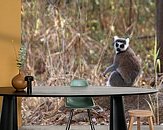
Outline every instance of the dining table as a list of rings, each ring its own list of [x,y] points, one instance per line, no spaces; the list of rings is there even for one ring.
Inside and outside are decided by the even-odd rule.
[[[110,126],[109,130],[127,130],[126,117],[125,119],[124,102],[123,97],[128,95],[132,95],[153,94],[158,92],[158,90],[156,89],[151,88],[131,87],[115,87],[101,86],[97,86],[93,85],[93,86],[84,87],[80,87],[60,86],[33,86],[31,91],[30,92],[26,90],[20,92],[15,90],[12,86],[6,87],[0,87],[0,96],[3,96],[3,100],[2,107],[0,125],[0,130],[18,130],[17,108],[17,97],[101,97],[106,96],[111,97],[110,100]],[[108,104],[109,106],[109,101]]]

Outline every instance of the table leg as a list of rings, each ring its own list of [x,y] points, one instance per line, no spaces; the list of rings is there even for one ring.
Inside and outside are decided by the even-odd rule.
[[[124,110],[123,97],[121,96],[111,96],[111,100],[110,104],[111,103],[110,118],[110,130],[127,130],[127,128],[125,116]]]
[[[15,96],[4,96],[3,99],[2,111],[0,125],[0,130],[18,130],[17,119],[17,97]]]

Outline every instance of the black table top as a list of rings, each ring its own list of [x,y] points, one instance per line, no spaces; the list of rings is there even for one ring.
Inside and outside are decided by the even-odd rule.
[[[45,86],[43,87],[33,87],[32,94],[27,94],[26,90],[22,92],[16,92],[14,88],[12,87],[0,87],[0,96],[7,96],[11,95],[21,97],[58,97],[79,96],[92,96],[90,97],[99,96],[118,96],[133,95],[150,94],[158,92],[159,91],[155,89],[151,89],[132,87],[116,87],[98,86],[80,87],[61,86]]]

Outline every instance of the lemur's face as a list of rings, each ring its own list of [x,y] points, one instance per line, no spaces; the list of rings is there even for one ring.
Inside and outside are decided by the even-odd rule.
[[[129,46],[129,38],[125,39],[126,38],[119,38],[118,36],[114,36],[114,43],[113,41],[115,52],[116,50],[116,54],[118,54],[122,52],[126,51]]]

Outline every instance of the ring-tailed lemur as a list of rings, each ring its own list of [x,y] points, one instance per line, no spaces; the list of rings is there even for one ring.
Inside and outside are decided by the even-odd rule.
[[[114,36],[114,38],[113,42],[114,48],[116,52],[116,54],[114,58],[113,64],[111,66],[107,67],[105,71],[104,70],[103,75],[104,77],[107,73],[111,72],[110,76],[108,77],[107,86],[123,86],[121,87],[133,86],[134,83],[137,78],[140,74],[141,70],[140,60],[139,59],[135,54],[133,50],[129,47],[129,38],[119,38],[118,36]]]

